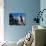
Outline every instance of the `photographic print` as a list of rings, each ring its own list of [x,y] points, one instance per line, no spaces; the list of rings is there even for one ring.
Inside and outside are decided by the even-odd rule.
[[[25,13],[10,13],[9,16],[9,25],[25,25],[26,21],[26,17]]]

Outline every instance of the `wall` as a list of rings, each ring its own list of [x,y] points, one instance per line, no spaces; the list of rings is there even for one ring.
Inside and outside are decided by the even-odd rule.
[[[46,17],[46,10],[43,12],[42,18],[43,16],[43,23],[41,20],[40,25],[41,25],[46,27],[46,19],[45,21]],[[40,6],[41,12],[44,8],[45,10],[46,8],[45,4],[46,6],[46,0],[41,0],[40,2]]]
[[[10,41],[17,41],[21,38],[25,36],[28,32],[32,30],[32,25],[35,25],[37,23],[33,22],[34,17],[38,16],[36,14],[34,14],[40,10],[40,0],[4,0],[4,30],[5,40]],[[18,12],[22,12],[26,13],[26,25],[24,26],[15,26],[17,25],[11,26],[9,24],[9,13],[11,13],[12,12],[16,12],[14,13]]]
[[[40,25],[42,25],[43,26],[46,27],[46,11],[45,10],[42,16],[44,20],[43,20],[43,22],[42,21],[40,21]],[[40,9],[42,11],[43,9],[46,9],[46,0],[40,0]],[[46,40],[45,41],[46,41]],[[46,42],[45,42],[46,43]]]
[[[3,5],[4,7],[3,3],[4,5],[3,0],[0,0],[0,42],[3,42],[4,40],[4,10]],[[0,44],[0,46],[1,46],[1,45]]]

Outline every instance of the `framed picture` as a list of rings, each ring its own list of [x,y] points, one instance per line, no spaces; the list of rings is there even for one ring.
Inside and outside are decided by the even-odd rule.
[[[26,14],[24,13],[10,13],[9,16],[9,25],[25,25],[26,21]]]

